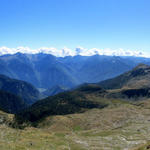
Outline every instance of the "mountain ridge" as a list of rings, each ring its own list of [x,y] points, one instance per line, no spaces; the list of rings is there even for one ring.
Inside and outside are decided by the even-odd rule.
[[[139,64],[139,65],[132,69],[132,70],[125,73],[115,78],[106,80],[99,83],[99,85],[100,85],[105,89],[111,89],[128,88],[139,88],[144,86],[145,87],[150,87],[150,83],[149,79],[150,75],[150,66],[145,64]]]

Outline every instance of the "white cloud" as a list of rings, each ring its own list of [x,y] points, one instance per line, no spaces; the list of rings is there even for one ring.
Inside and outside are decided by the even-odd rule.
[[[62,49],[61,48],[61,52],[62,56],[61,54],[62,57],[69,56],[75,56],[76,55],[75,51],[72,50],[66,47]]]
[[[114,50],[109,48],[105,49],[100,49],[94,48],[90,49],[86,49],[82,47],[78,47],[74,50],[68,49],[70,48],[65,47],[62,49],[57,49],[52,47],[48,48],[49,47],[44,47],[37,49],[31,49],[28,47],[9,48],[7,48],[9,47],[0,47],[0,55],[10,54],[14,54],[18,52],[30,54],[42,53],[51,54],[58,57],[72,56],[79,55],[86,56],[99,55],[117,56],[129,56],[146,57],[150,57],[150,54],[144,53],[141,51],[134,50],[136,51],[130,50],[118,49]]]
[[[52,48],[43,47],[36,50],[35,49],[36,53],[46,53],[46,54],[52,54],[52,55],[59,56],[60,55],[60,53],[58,49],[52,47]],[[30,51],[31,51],[31,50]],[[32,52],[31,52],[32,53]]]

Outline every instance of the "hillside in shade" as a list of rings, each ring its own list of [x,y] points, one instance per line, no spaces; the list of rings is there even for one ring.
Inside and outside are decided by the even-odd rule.
[[[25,100],[23,100],[19,97],[13,94],[6,92],[0,90],[0,110],[10,113],[16,113],[27,107],[27,104],[23,101]]]
[[[37,101],[40,97],[39,97],[40,95],[37,89],[31,85],[31,84],[24,81],[13,79],[8,77],[4,75],[0,75],[0,90],[8,92],[13,94],[23,99],[26,104],[29,105],[30,105]]]

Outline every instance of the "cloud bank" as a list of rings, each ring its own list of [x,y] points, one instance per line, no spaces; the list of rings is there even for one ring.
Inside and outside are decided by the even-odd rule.
[[[100,49],[96,48],[88,49],[82,47],[78,47],[74,50],[70,49],[66,47],[62,49],[52,48],[54,47],[47,48],[49,47],[44,47],[37,49],[32,49],[28,47],[9,48],[7,48],[9,47],[0,47],[0,55],[13,54],[20,52],[20,53],[33,54],[42,53],[51,54],[58,57],[73,56],[79,55],[86,56],[99,55],[116,56],[128,56],[145,57],[150,57],[150,54],[142,53],[144,52],[140,51],[134,50],[136,51],[131,50],[117,49],[115,50],[107,48],[108,49]]]

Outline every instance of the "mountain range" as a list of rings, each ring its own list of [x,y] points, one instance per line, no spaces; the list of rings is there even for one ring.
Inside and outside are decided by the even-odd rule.
[[[17,53],[12,55],[9,54],[0,56],[0,73],[14,79],[22,80],[30,83],[37,88],[48,89],[53,88],[56,86],[61,86],[67,88],[73,88],[81,84],[86,83],[94,83],[111,78],[119,75],[131,69],[140,63],[150,64],[150,58],[134,57],[129,57],[109,56],[99,55],[87,56],[83,56],[79,55],[75,56],[57,57],[49,54],[40,53],[36,54],[27,54]]]
[[[71,97],[77,97],[74,95],[84,95],[83,91],[76,90],[81,86],[78,85],[97,85],[106,90],[106,93],[101,98],[110,98],[131,98],[149,95],[149,77],[150,67],[145,64],[150,64],[150,58],[134,57],[128,57],[106,56],[95,55],[93,56],[77,56],[57,57],[47,54],[40,53],[38,54],[27,54],[17,53],[13,55],[6,55],[0,56],[0,67],[1,65],[0,73],[6,75],[0,75],[0,90],[15,95],[18,102],[18,96],[21,100],[18,104],[21,109],[33,104],[38,100],[50,96],[56,95],[56,99],[59,99],[58,93],[62,93],[60,96],[64,97],[63,94],[64,91],[70,93]],[[9,112],[18,112],[18,107],[17,109]],[[139,96],[135,94],[140,93]],[[137,67],[136,65],[140,63]],[[130,72],[129,70],[133,68]],[[73,92],[75,88],[75,93]],[[5,97],[7,94],[5,92]],[[93,84],[86,84],[91,83]]]

